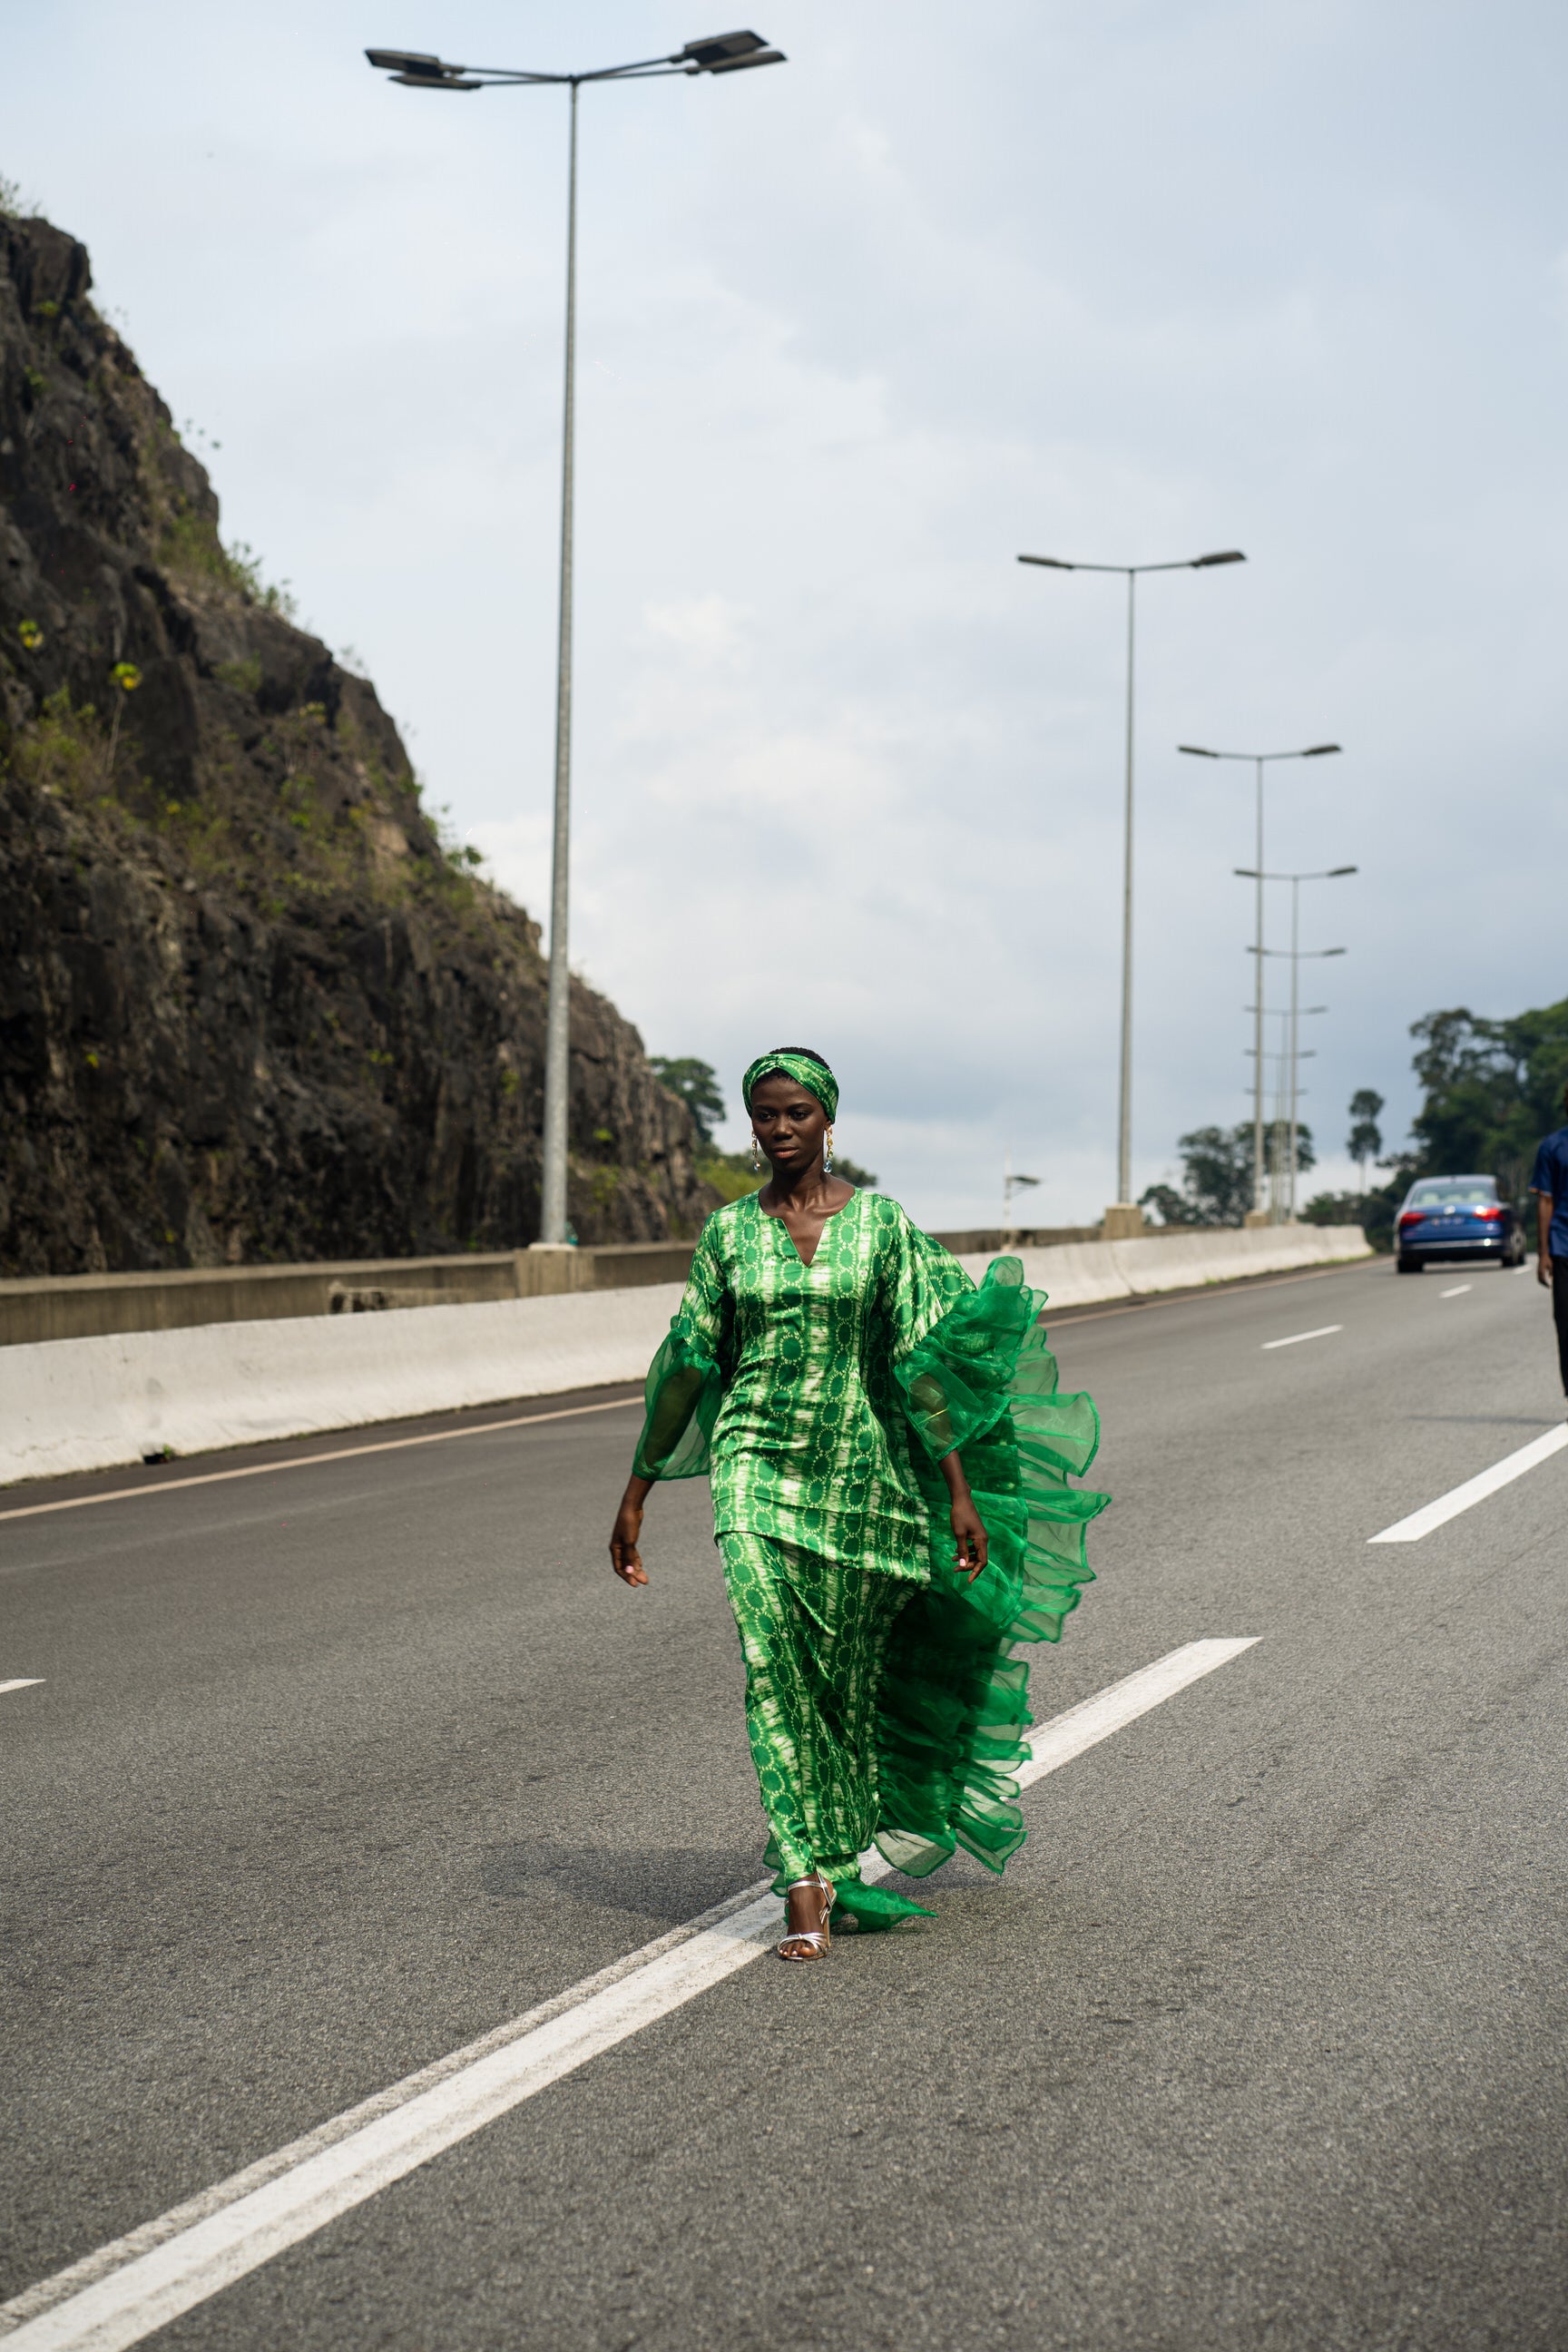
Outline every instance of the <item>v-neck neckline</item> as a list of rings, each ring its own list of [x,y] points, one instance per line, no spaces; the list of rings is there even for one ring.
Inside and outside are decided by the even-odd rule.
[[[760,1202],[760,1192],[752,1195],[759,1215],[779,1228],[798,1263],[804,1270],[810,1270],[816,1264],[826,1235],[827,1226],[847,1213],[861,1196],[857,1189],[852,1191],[850,1197],[837,1210],[827,1213],[825,1218],[823,1232],[819,1234],[810,1260],[804,1258],[782,1214],[763,1210]]]

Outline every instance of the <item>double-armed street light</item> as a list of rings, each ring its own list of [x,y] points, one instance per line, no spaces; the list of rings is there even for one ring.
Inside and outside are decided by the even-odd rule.
[[[1266,767],[1279,761],[1310,759],[1338,754],[1342,748],[1336,743],[1324,743],[1299,750],[1258,753],[1217,751],[1188,744],[1176,747],[1183,754],[1215,761],[1242,761],[1254,764],[1256,780],[1256,903],[1255,909],[1257,971],[1255,1021],[1254,1214],[1262,1214],[1265,1174],[1263,1095],[1263,1049],[1264,1003],[1263,961],[1265,944],[1263,874],[1264,857],[1264,785]]]
[[[1247,561],[1240,551],[1226,551],[1173,562],[1135,565],[1089,563],[1022,553],[1017,562],[1044,568],[1118,574],[1127,581],[1127,640],[1122,935],[1117,1202],[1107,1222],[1110,1232],[1123,1223],[1130,1231],[1140,1222],[1131,1200],[1131,1055],[1135,622],[1135,585],[1142,573],[1212,568]]]
[[[668,56],[574,74],[457,65],[432,54],[374,47],[364,52],[371,65],[407,89],[470,92],[488,87],[556,86],[570,90],[570,117],[562,505],[552,887],[542,1152],[541,1246],[566,1246],[570,1024],[568,950],[574,450],[578,94],[584,85],[682,76],[721,75],[784,62],[784,56],[755,33],[745,29],[694,40]]]
[[[1348,952],[1342,946],[1321,950],[1301,950],[1299,945],[1300,887],[1306,880],[1344,877],[1360,871],[1355,864],[1308,872],[1265,872],[1260,869],[1232,869],[1240,878],[1251,878],[1259,885],[1269,880],[1286,880],[1291,884],[1291,943],[1289,950],[1268,950],[1259,946],[1251,950],[1258,958],[1258,984],[1256,993],[1260,1005],[1263,998],[1262,968],[1265,956],[1289,957],[1290,963],[1290,995],[1289,1012],[1289,1132],[1287,1194],[1286,1203],[1288,1222],[1295,1222],[1296,1209],[1299,1109],[1299,978],[1300,961],[1340,957]]]

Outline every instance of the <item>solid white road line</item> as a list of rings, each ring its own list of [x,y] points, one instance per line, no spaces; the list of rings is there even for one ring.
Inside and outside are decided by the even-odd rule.
[[[1250,1647],[1261,1637],[1194,1640],[1039,1727],[1030,1735],[1031,1759],[1016,1775],[1021,1787],[1057,1769],[1080,1753]]]
[[[1416,1541],[1441,1525],[1489,1496],[1568,1445],[1568,1423],[1550,1430],[1483,1472],[1368,1539],[1371,1544]]]
[[[1473,1287],[1472,1284],[1466,1283],[1443,1291],[1439,1294],[1440,1297],[1447,1299],[1468,1293]]]
[[[1322,1327],[1261,1344],[1265,1351],[1287,1347],[1340,1332],[1344,1327],[1337,1325]]]
[[[44,1678],[35,1677],[19,1677],[0,1682],[0,1694],[41,1685]]]
[[[300,1467],[446,1442],[636,1405],[640,1411],[644,1402],[640,1396],[531,1414],[386,1441],[376,1442],[228,1469],[225,1471],[153,1482],[137,1488],[101,1491],[64,1500],[0,1510],[0,1521],[166,1493],[173,1490],[256,1476]]]
[[[0,2336],[9,2352],[121,2352],[582,2065],[759,1958],[780,1932],[779,1901],[763,1882],[420,2073],[0,2306]],[[1031,1736],[1032,1758],[1017,1776],[1023,1783],[1047,1775],[1253,1645],[1258,1637],[1194,1641],[1049,1722]],[[879,1855],[862,1865],[868,1880],[889,1874]]]

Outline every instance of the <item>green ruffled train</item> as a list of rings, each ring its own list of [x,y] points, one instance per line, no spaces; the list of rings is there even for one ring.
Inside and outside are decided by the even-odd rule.
[[[1046,1298],[1026,1286],[1018,1259],[1000,1258],[894,1371],[921,1443],[913,1458],[931,1523],[931,1584],[914,1593],[896,1622],[883,1677],[879,1712],[879,1819],[874,1843],[891,1865],[908,1875],[927,1876],[961,1847],[997,1872],[1026,1837],[1016,1773],[1026,1759],[1028,1664],[1012,1654],[1017,1642],[1056,1641],[1085,1583],[1094,1580],[1085,1555],[1086,1530],[1110,1496],[1068,1485],[1089,1467],[1100,1444],[1099,1416],[1089,1396],[1059,1392],[1056,1361],[1037,1318]],[[937,1462],[956,1444],[989,1539],[989,1567],[971,1584],[952,1566],[947,1490]]]

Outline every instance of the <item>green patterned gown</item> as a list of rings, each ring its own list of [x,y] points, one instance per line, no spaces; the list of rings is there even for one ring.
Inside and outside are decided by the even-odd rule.
[[[873,1842],[899,1870],[923,1876],[961,1845],[997,1870],[1025,1837],[1014,1773],[1026,1754],[1027,1665],[1011,1656],[1016,1641],[1055,1640],[1085,1580],[1084,1528],[1108,1498],[1070,1486],[1098,1446],[1098,1418],[1088,1396],[1061,1396],[1037,1316],[1044,1298],[1025,1286],[1017,1259],[997,1259],[980,1286],[890,1199],[862,1191],[829,1219],[808,1266],[784,1225],[750,1194],[712,1214],[702,1230],[683,1300],[647,1377],[647,1413],[634,1467],[647,1479],[710,1475],[716,1533],[747,1670],[747,1719],[779,1888],[819,1867],[866,1926],[908,1905],[859,1884],[859,1853]],[[972,1585],[953,1567],[948,1491],[938,1463],[957,1446],[990,1538],[990,1566]]]

